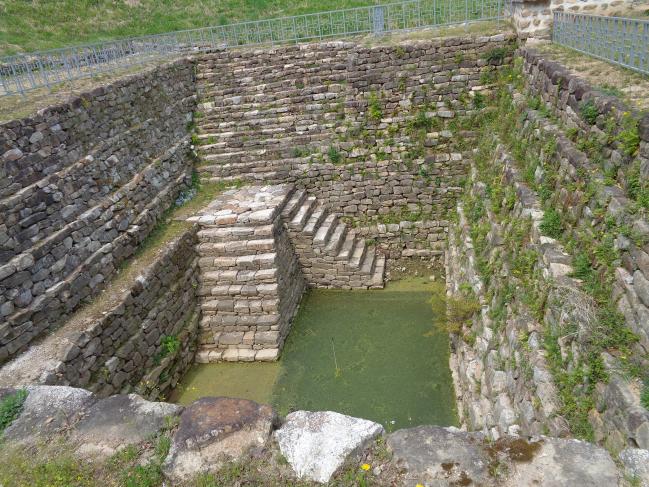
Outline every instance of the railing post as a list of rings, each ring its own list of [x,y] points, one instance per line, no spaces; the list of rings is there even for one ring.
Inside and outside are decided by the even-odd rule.
[[[373,25],[372,30],[375,35],[380,35],[385,31],[384,18],[384,6],[374,6],[373,9]]]

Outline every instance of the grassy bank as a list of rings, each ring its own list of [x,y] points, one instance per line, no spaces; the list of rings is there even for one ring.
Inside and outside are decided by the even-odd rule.
[[[375,0],[178,0],[59,0],[55,1],[43,0],[20,1],[16,0],[0,0],[0,55],[16,53],[112,39],[120,37],[135,36],[224,24],[241,21],[302,14],[325,10],[349,8],[380,3]]]

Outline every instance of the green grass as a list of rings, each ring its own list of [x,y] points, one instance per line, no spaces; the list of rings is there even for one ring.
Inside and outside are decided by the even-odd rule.
[[[17,418],[21,411],[25,400],[27,396],[27,390],[22,389],[8,395],[0,401],[0,436],[6,428]]]
[[[324,10],[351,8],[379,3],[371,0],[222,0],[44,0],[38,1],[0,0],[0,54],[9,54],[112,39],[122,37],[143,35],[224,24],[242,21],[308,13]]]

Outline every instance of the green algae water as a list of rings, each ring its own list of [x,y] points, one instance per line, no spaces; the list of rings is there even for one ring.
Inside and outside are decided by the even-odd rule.
[[[448,336],[437,329],[431,299],[434,287],[423,279],[411,278],[388,284],[384,290],[361,291],[311,290],[303,299],[279,362],[274,364],[220,364],[198,365],[187,374],[175,397],[178,402],[187,403],[201,396],[218,395],[247,398],[273,404],[282,416],[293,410],[331,410],[376,421],[390,430],[422,424],[453,425],[457,423],[451,374],[448,366],[449,350]]]
[[[268,363],[261,363],[229,363],[195,364],[184,376],[182,382],[174,391],[169,400],[186,406],[200,397],[211,396],[221,396],[250,399],[259,403],[270,404],[272,399],[272,390],[277,378],[280,367],[280,362]]]

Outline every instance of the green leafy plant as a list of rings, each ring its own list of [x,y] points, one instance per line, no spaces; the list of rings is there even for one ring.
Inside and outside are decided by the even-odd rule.
[[[483,94],[479,92],[475,92],[473,99],[473,106],[475,109],[479,109],[484,108],[486,104],[485,100],[485,96]]]
[[[8,395],[0,401],[0,434],[17,418],[21,411],[28,394],[25,389],[21,389]]]
[[[556,239],[560,237],[563,231],[563,226],[561,216],[559,212],[553,208],[550,208],[545,211],[541,222],[539,226],[541,232],[545,235]]]
[[[434,123],[434,119],[428,116],[424,110],[419,110],[414,118],[410,121],[409,125],[411,129],[422,130],[429,130],[433,127]]]
[[[340,163],[342,159],[342,155],[341,154],[336,147],[332,146],[330,146],[327,153],[329,160],[334,164],[338,164]]]
[[[617,135],[616,139],[620,144],[622,151],[629,156],[634,156],[637,154],[640,142],[640,138],[638,130],[638,120],[632,116],[629,112],[625,112],[622,117],[621,126],[622,124],[622,129]]]
[[[582,118],[590,124],[594,125],[599,115],[599,111],[592,100],[588,100],[580,105],[580,111]]]
[[[487,52],[485,58],[489,63],[498,63],[502,62],[510,51],[507,47],[497,47],[499,48],[494,48]]]
[[[645,409],[649,409],[649,379],[645,379],[643,383],[643,387],[641,393],[640,400],[641,404]]]
[[[380,121],[383,117],[381,105],[379,97],[376,92],[372,91],[369,95],[368,104],[368,115],[371,120],[376,121]]]

